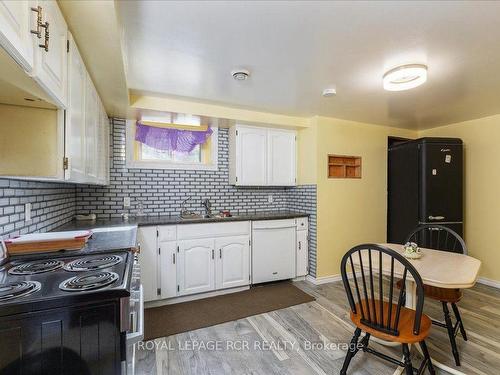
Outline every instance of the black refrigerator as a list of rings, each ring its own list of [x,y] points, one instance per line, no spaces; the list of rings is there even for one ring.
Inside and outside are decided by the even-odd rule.
[[[390,146],[388,154],[388,231],[387,235],[389,243],[404,243],[410,232],[420,224],[440,224],[450,228],[463,237],[463,143],[461,139],[453,138],[434,138],[426,137]]]

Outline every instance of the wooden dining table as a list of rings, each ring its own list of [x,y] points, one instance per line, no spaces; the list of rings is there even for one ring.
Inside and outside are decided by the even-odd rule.
[[[421,248],[422,257],[418,259],[409,259],[410,262],[420,274],[424,284],[441,288],[458,289],[466,289],[474,286],[478,278],[481,262],[477,259],[467,255],[456,253],[425,248]],[[416,285],[410,275],[408,274],[406,281],[406,307],[413,309],[416,307]],[[432,360],[433,365],[451,374],[462,375],[466,375],[456,368],[452,368],[433,359]],[[397,244],[385,243],[380,245],[391,249],[403,255],[404,250],[402,244]],[[390,276],[390,257],[382,257],[382,273],[387,272]],[[394,271],[394,277],[403,277],[403,266],[395,264]],[[379,269],[378,260],[376,256],[372,261],[374,270]],[[393,346],[394,343],[381,340],[375,340],[379,343],[384,345]],[[405,370],[399,367],[394,374],[400,374]],[[354,260],[354,266],[359,266],[358,262]],[[363,261],[363,264],[368,264],[368,261]]]

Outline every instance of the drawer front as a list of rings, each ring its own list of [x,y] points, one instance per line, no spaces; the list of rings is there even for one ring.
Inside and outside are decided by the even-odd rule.
[[[178,228],[174,225],[165,225],[161,226],[158,226],[159,236],[159,242],[176,240],[177,236],[177,232],[176,228]]]
[[[301,218],[297,218],[296,220],[297,230],[307,230],[308,228],[308,219],[307,217],[303,217]]]
[[[246,221],[240,222],[211,223],[197,224],[186,224],[178,225],[177,230],[177,237],[179,240],[188,239],[207,238],[222,237],[244,235],[250,235],[250,222]]]

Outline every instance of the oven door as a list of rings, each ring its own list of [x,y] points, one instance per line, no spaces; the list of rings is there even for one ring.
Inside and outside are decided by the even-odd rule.
[[[138,298],[131,298],[130,317],[130,329],[127,333],[126,338],[126,375],[133,375],[135,372],[135,344],[138,342],[143,340],[144,334],[144,298],[143,287],[141,283],[138,294]]]

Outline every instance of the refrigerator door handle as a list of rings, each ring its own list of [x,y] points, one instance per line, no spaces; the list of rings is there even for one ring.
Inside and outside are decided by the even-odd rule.
[[[445,219],[445,217],[443,216],[432,216],[432,215],[427,218],[431,221],[440,221]]]

